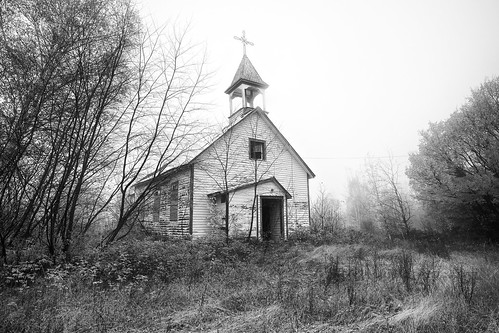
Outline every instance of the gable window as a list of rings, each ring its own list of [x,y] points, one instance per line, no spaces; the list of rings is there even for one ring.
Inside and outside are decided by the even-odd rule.
[[[178,219],[178,181],[177,181],[173,183],[172,182],[170,189],[170,221],[177,221]]]
[[[259,160],[265,160],[265,153],[266,155],[265,146],[265,141],[261,140],[254,139],[250,139],[249,142],[249,155],[250,159]]]

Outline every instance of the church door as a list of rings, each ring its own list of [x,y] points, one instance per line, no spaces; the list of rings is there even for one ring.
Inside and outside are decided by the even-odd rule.
[[[261,224],[262,222],[261,235],[263,240],[278,240],[282,238],[283,234],[283,197],[261,197]]]

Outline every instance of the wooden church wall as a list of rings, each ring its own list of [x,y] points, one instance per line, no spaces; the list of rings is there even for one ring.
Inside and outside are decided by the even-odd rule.
[[[185,236],[190,234],[190,173],[188,169],[174,174],[163,182],[160,186],[159,193],[153,195],[147,202],[144,208],[143,224],[151,230],[159,234],[181,236]],[[172,197],[175,193],[175,186],[177,193],[176,198]]]
[[[254,160],[249,159],[249,137],[263,140],[267,143],[266,154],[266,159],[258,162],[257,175],[256,179],[261,180],[274,176],[286,189],[292,196],[288,203],[286,212],[290,223],[290,231],[300,226],[308,226],[309,222],[308,195],[308,180],[306,172],[258,113],[254,113],[233,127],[232,139],[228,145],[223,140],[219,140],[210,148],[198,157],[194,168],[193,219],[193,228],[194,236],[208,235],[211,231],[213,208],[212,202],[208,199],[207,194],[223,190],[219,184],[223,184],[223,168],[217,156],[221,156],[228,148],[231,156],[229,178],[229,187],[235,187],[253,182],[255,178]],[[238,222],[248,225],[248,214],[244,213],[246,222]],[[247,199],[253,200],[253,193],[247,193]]]

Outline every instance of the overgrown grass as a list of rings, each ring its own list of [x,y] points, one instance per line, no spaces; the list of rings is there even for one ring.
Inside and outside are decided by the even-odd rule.
[[[499,328],[499,254],[494,247],[475,247],[473,251],[445,251],[439,256],[440,251],[426,250],[413,241],[396,242],[370,238],[364,234],[343,231],[333,235],[313,235],[303,232],[295,235],[291,241],[283,243],[246,243],[234,241],[228,246],[222,242],[165,240],[131,240],[108,248],[86,252],[72,262],[55,266],[44,258],[3,267],[0,276],[0,332],[162,332],[166,331],[261,332],[323,332],[327,331],[398,332],[497,332]]]

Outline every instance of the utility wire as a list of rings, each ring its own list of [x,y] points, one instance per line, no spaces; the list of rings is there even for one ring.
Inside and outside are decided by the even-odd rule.
[[[365,156],[359,157],[361,156],[355,157],[304,157],[305,160],[309,159],[310,160],[344,160],[365,159],[379,159],[400,158],[408,158],[409,156],[408,154],[406,155],[378,156]]]

